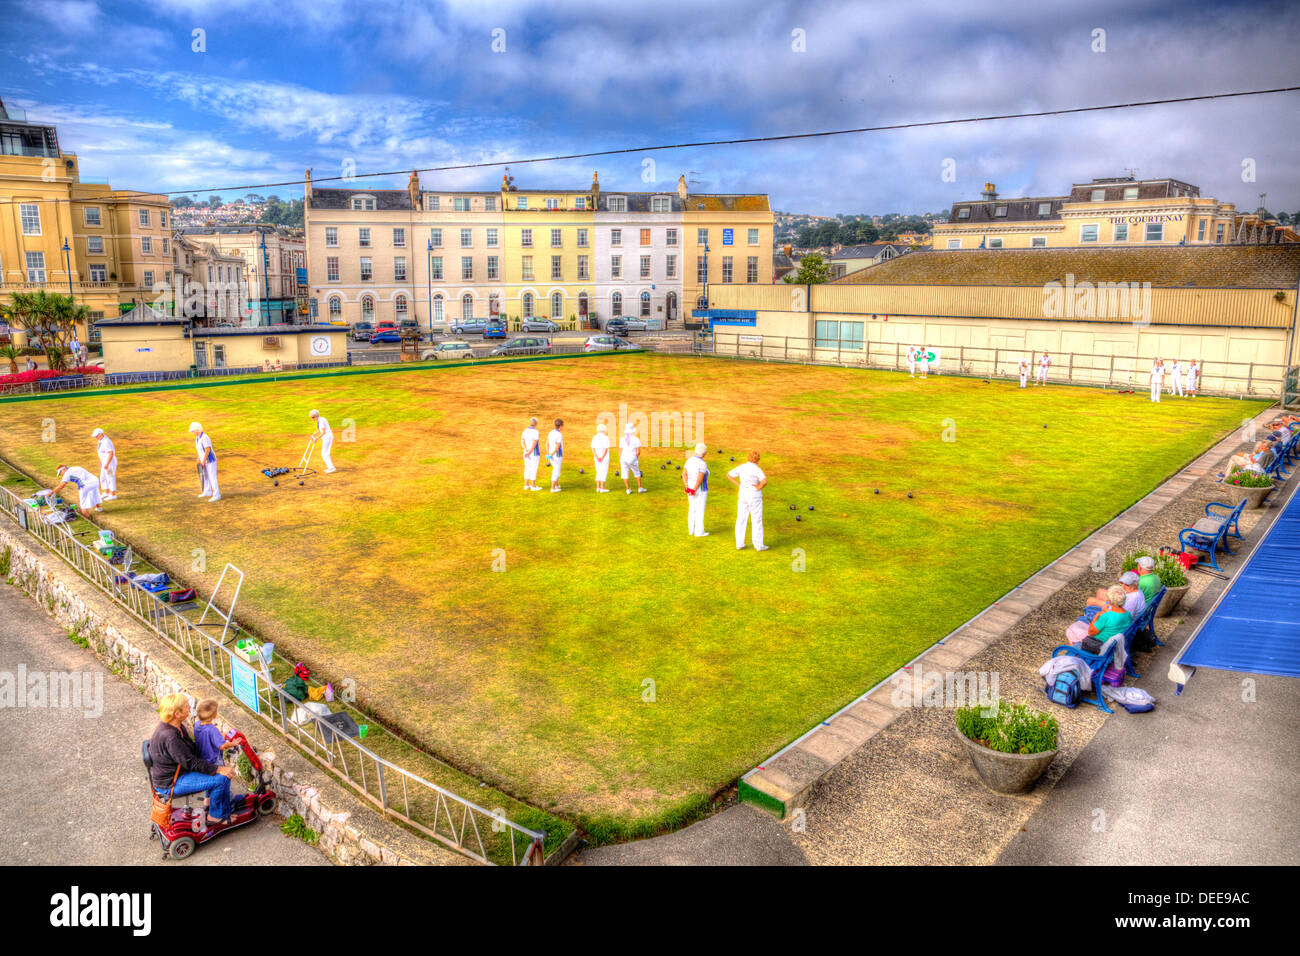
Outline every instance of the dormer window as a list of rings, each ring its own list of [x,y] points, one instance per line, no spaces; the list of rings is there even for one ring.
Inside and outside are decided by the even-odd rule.
[[[1095,189],[1091,191],[1090,201],[1095,202],[1101,202],[1105,201],[1105,189]]]
[[[958,210],[957,219],[970,219],[970,207],[963,207]]]
[[[351,199],[351,209],[355,211],[372,211],[376,209],[376,201],[374,196],[353,196]]]
[[[1137,186],[1132,186],[1124,188],[1123,197],[1126,200],[1136,200],[1139,196],[1139,190]]]
[[[1001,205],[996,207],[995,206],[994,217],[1006,217],[1008,208],[1006,205]]]
[[[657,213],[670,212],[670,199],[667,197],[651,197],[651,211]]]
[[[1046,202],[1038,204],[1038,216],[1046,216],[1050,215],[1051,209],[1051,202]]]
[[[626,212],[626,196],[610,196],[608,199],[608,211],[613,212]]]
[[[517,196],[517,210],[528,210],[528,196]]]

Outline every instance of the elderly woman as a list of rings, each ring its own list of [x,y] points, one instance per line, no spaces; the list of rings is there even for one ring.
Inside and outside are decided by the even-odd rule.
[[[1066,636],[1071,644],[1081,644],[1085,637],[1093,637],[1103,645],[1111,638],[1124,632],[1132,621],[1132,617],[1124,607],[1129,594],[1121,585],[1114,585],[1106,590],[1106,602],[1099,613],[1089,622],[1076,621],[1067,628]]]
[[[1248,470],[1263,474],[1272,461],[1274,455],[1272,442],[1264,440],[1257,443],[1252,453],[1245,453],[1232,456],[1229,460],[1229,468],[1224,477],[1226,479],[1241,470]]]
[[[200,756],[194,741],[184,722],[190,717],[190,705],[186,695],[176,693],[163,696],[159,706],[160,721],[149,740],[149,751],[152,762],[151,782],[159,796],[165,796],[170,792],[177,796],[206,792],[209,802],[207,826],[211,827],[229,821],[229,813],[243,803],[244,797],[231,798],[230,783],[235,772],[233,768],[214,765]]]

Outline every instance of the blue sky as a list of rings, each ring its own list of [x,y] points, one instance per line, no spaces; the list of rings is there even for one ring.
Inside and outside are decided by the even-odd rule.
[[[58,127],[62,147],[81,156],[83,177],[135,189],[180,190],[299,179],[309,165],[317,178],[341,174],[348,162],[360,173],[614,148],[1036,110],[1297,84],[1293,39],[1300,34],[1300,4],[1270,3],[1184,5],[1108,0],[1035,4],[963,0],[873,3],[609,2],[331,2],[327,0],[35,0],[0,0],[0,99]],[[1253,209],[1264,191],[1272,210],[1300,211],[1300,152],[1294,148],[1300,93],[1249,99],[760,145],[702,148],[513,167],[519,186],[585,185],[595,168],[608,188],[672,188],[683,171],[698,191],[767,192],[779,210],[819,213],[933,211],[978,194],[987,179],[1004,195],[1062,194],[1071,183],[1135,168],[1140,177],[1172,176],[1200,185],[1203,192]],[[500,169],[425,175],[425,187],[495,188]],[[256,190],[300,197],[301,186]],[[1256,182],[1242,181],[1245,160],[1253,160]],[[204,51],[195,52],[194,30],[203,30]],[[951,160],[956,180],[943,179],[944,160]],[[1104,30],[1104,52],[1096,50],[1095,30]]]

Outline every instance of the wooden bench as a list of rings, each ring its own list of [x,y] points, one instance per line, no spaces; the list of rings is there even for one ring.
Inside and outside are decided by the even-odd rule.
[[[1182,529],[1179,533],[1180,544],[1183,550],[1198,550],[1208,554],[1210,567],[1222,571],[1217,563],[1216,552],[1220,546],[1228,554],[1234,554],[1226,542],[1229,536],[1244,539],[1239,532],[1238,521],[1248,499],[1243,498],[1234,508],[1214,501],[1205,506],[1206,517],[1199,520],[1190,528]],[[1223,514],[1213,509],[1225,509]]]

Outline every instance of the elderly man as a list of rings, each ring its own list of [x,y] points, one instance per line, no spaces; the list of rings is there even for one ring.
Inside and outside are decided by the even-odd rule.
[[[97,427],[92,432],[92,438],[97,439],[97,454],[101,465],[99,479],[100,488],[103,500],[113,500],[117,499],[116,488],[116,475],[117,463],[114,444],[106,435],[103,429]]]
[[[217,478],[217,461],[210,437],[204,432],[200,423],[192,422],[188,430],[194,435],[196,456],[202,485],[202,490],[197,497],[207,497],[211,503],[222,499]]]
[[[607,426],[603,423],[598,423],[595,435],[591,443],[595,473],[596,493],[608,493],[609,489],[606,486],[610,462],[610,453],[611,443],[607,431]]]
[[[547,435],[547,459],[552,471],[550,492],[557,493],[562,490],[559,483],[562,466],[563,452],[563,438],[562,431],[564,423],[562,419],[555,419],[553,430]]]
[[[1144,597],[1146,604],[1151,602],[1162,586],[1158,575],[1155,570],[1155,559],[1145,555],[1137,558],[1138,576],[1138,585]]]
[[[688,499],[688,536],[708,536],[709,532],[704,530],[705,507],[708,493],[708,480],[709,470],[703,459],[707,451],[707,445],[700,443],[695,446],[693,456],[687,459],[683,467],[683,483]]]
[[[333,441],[333,435],[329,422],[321,416],[318,410],[314,409],[309,413],[309,418],[316,423],[317,429],[313,436],[318,442],[322,460],[326,467],[325,474],[334,473],[336,470],[332,462],[331,452]]]
[[[1186,371],[1185,390],[1187,397],[1195,398],[1199,388],[1201,375],[1199,361],[1193,359],[1188,367]]]
[[[1163,362],[1158,356],[1154,360],[1149,376],[1150,390],[1150,401],[1159,404],[1163,387],[1165,374],[1165,367]]]
[[[764,543],[762,506],[762,490],[769,479],[759,466],[760,454],[756,451],[750,451],[747,462],[726,473],[728,480],[739,489],[735,535],[737,551],[743,549],[747,523],[751,524],[751,538],[756,551],[769,550]]]
[[[1088,634],[1088,626],[1094,618],[1109,602],[1111,588],[1099,588],[1084,612],[1067,630],[1067,639],[1074,644],[1079,644]],[[1136,619],[1146,608],[1146,599],[1140,587],[1138,574],[1132,571],[1126,571],[1119,576],[1119,583],[1126,595],[1123,605],[1124,611],[1129,614],[1131,619]]]
[[[50,501],[66,486],[71,485],[77,489],[79,501],[77,511],[84,517],[88,517],[91,511],[102,512],[99,480],[82,467],[61,465],[55,470],[59,480],[51,490]]]
[[[533,417],[526,428],[522,431],[520,442],[523,453],[524,478],[526,491],[539,491],[536,481],[541,456],[540,449],[540,433],[537,427],[538,419]]]
[[[1051,364],[1051,359],[1048,351],[1045,349],[1042,355],[1038,362],[1038,368],[1035,383],[1036,386],[1043,386],[1047,384],[1047,379]]]
[[[1243,470],[1253,471],[1260,474],[1265,474],[1275,455],[1273,444],[1269,439],[1258,441],[1252,452],[1235,455],[1229,459],[1229,467],[1224,477],[1226,479],[1238,471]]]

